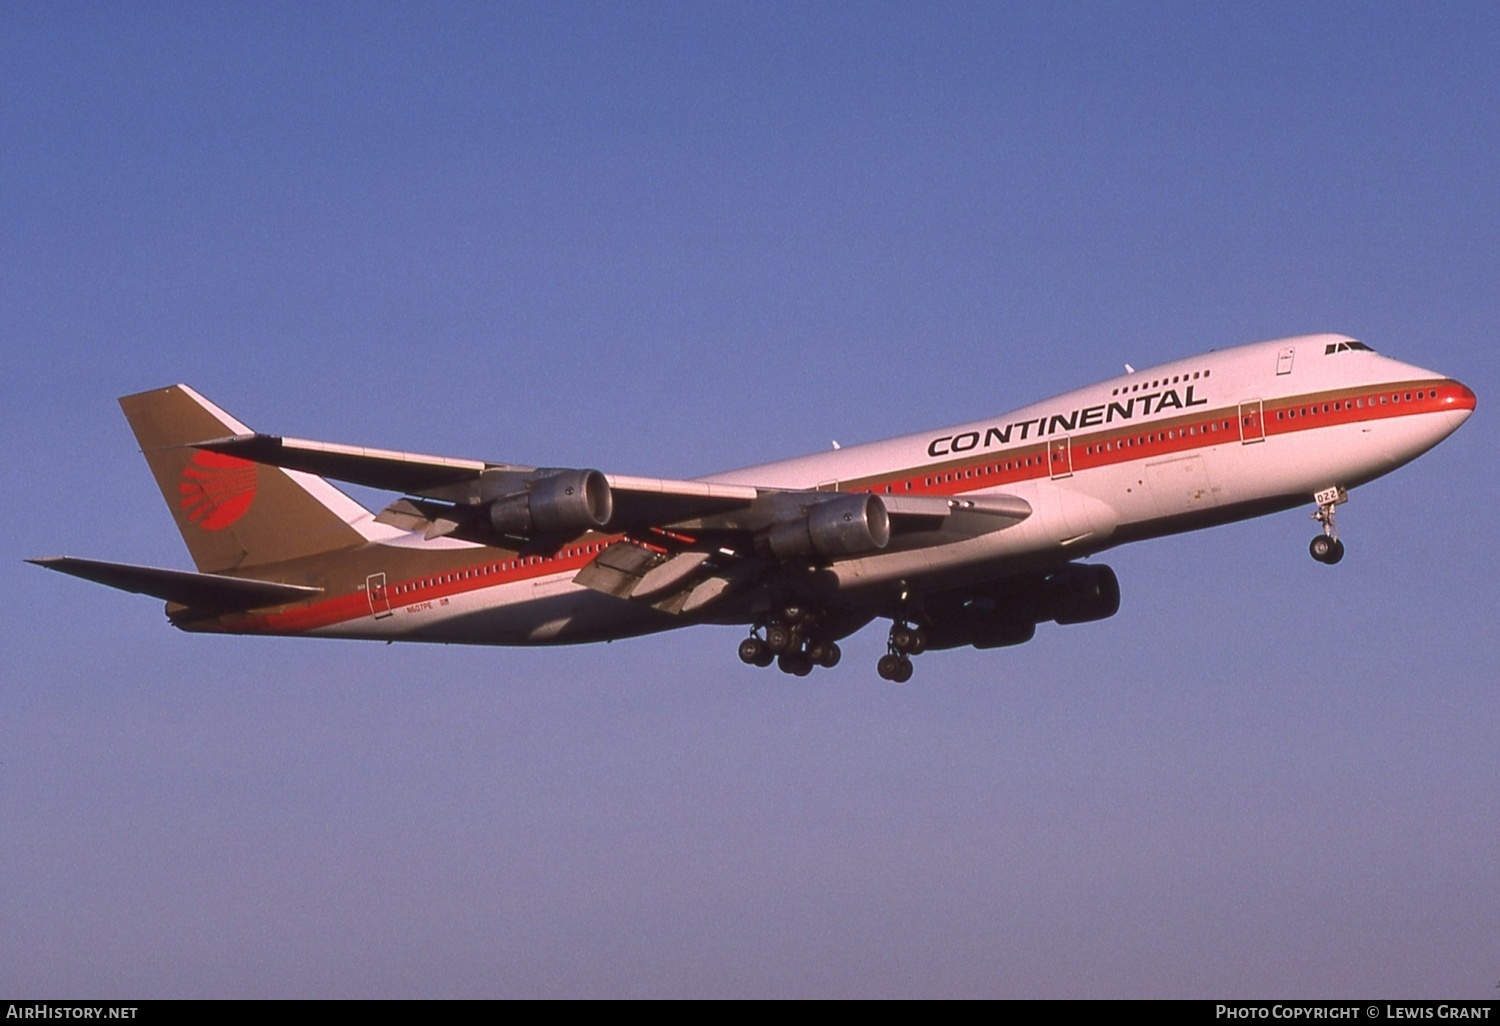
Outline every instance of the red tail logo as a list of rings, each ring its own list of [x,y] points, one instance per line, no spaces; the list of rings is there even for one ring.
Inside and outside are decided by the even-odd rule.
[[[200,450],[184,470],[179,485],[181,507],[193,523],[206,530],[213,531],[222,530],[242,518],[249,509],[257,490],[257,464],[237,457]]]

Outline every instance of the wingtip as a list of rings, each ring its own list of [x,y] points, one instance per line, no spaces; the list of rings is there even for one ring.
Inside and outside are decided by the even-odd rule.
[[[185,448],[204,449],[212,451],[233,453],[235,449],[250,443],[274,437],[259,434],[254,432],[248,432],[221,436],[173,445],[166,448]],[[279,445],[279,437],[273,440]]]

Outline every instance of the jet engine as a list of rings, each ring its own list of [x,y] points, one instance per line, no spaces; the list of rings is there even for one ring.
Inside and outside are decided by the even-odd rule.
[[[928,648],[938,650],[969,646],[984,649],[1021,644],[1031,640],[1036,631],[1036,622],[1013,602],[1002,601],[993,596],[979,596],[929,610],[931,618],[924,628]]]
[[[1119,611],[1120,593],[1117,577],[1109,566],[1070,564],[1051,574],[1026,574],[986,593],[954,596],[928,602],[928,620],[924,628],[930,649],[946,649],[969,645],[982,649],[1021,644],[1033,638],[1037,624],[1050,621],[1068,625],[1107,618]]]
[[[1118,579],[1111,568],[1101,564],[1091,565],[1071,564],[1050,577],[1046,586],[1047,618],[1061,624],[1074,624],[1104,619],[1116,615],[1120,604],[1120,593]]]
[[[838,494],[814,504],[797,518],[774,524],[763,537],[764,545],[775,558],[786,559],[815,554],[823,556],[848,556],[865,554],[883,549],[889,542],[891,533],[889,515],[883,503],[874,494]]]
[[[526,482],[527,491],[494,500],[489,506],[488,517],[490,525],[498,534],[528,537],[539,534],[572,533],[605,527],[613,512],[613,495],[607,479],[598,470],[562,470]]]

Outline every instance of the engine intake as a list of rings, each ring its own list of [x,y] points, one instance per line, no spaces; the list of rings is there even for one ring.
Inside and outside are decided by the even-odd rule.
[[[566,470],[541,477],[527,483],[527,491],[495,500],[489,507],[489,524],[498,534],[528,537],[540,534],[559,534],[603,528],[611,518],[613,511],[613,495],[607,479],[598,470]]]
[[[845,556],[865,554],[883,549],[890,541],[890,517],[883,503],[873,494],[841,494],[813,504],[801,518],[773,525],[763,539],[771,554],[778,559],[788,559],[806,555]]]
[[[1050,618],[1061,625],[1081,623],[1104,619],[1117,614],[1120,603],[1120,591],[1117,577],[1110,567],[1100,564],[1086,565],[1072,564],[1048,579],[1047,590]]]

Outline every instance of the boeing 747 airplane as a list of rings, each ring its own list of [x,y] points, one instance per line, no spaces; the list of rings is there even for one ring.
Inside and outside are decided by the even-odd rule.
[[[739,658],[800,676],[840,662],[839,641],[879,617],[893,621],[879,676],[901,683],[911,678],[912,657],[926,650],[1013,645],[1029,640],[1041,623],[1078,624],[1117,612],[1121,591],[1112,569],[1088,559],[1123,543],[1311,505],[1321,529],[1309,546],[1314,559],[1335,565],[1345,554],[1334,516],[1352,488],[1381,477],[1435,446],[1470,417],[1476,395],[1451,378],[1388,358],[1343,335],[1311,335],[1239,346],[1127,374],[991,419],[685,481],[610,475],[595,469],[541,468],[317,442],[255,433],[184,384],[143,392],[119,400],[199,572],[59,557],[31,560],[51,569],[165,601],[168,620],[183,631],[503,645],[590,643],[702,623],[745,625]],[[374,515],[326,482],[331,479],[392,491],[401,497]]]

